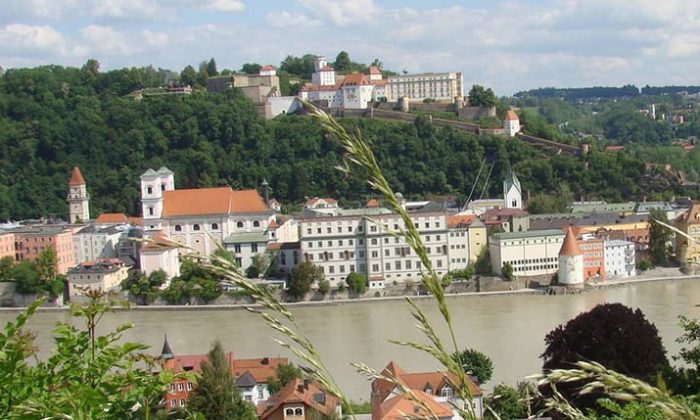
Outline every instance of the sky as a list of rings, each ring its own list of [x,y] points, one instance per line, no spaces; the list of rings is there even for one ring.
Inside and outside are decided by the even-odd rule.
[[[103,70],[148,65],[181,71],[184,66],[214,57],[219,68],[239,69],[246,62],[278,65],[288,55],[319,54],[333,60],[339,51],[346,50],[353,61],[369,63],[377,57],[387,70],[415,72],[462,71],[467,90],[473,83],[492,87],[498,95],[509,95],[520,90],[541,87],[618,86],[629,83],[643,85],[700,85],[700,0],[632,0],[464,0],[120,0],[0,0],[0,65],[5,68],[26,67],[48,64],[80,66],[90,58],[98,59]]]

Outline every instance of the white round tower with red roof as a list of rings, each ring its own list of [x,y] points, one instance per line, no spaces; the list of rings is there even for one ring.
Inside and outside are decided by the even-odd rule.
[[[584,281],[584,269],[583,254],[579,247],[577,240],[572,228],[569,226],[558,258],[559,263],[558,278],[559,284],[566,285],[583,285]]]

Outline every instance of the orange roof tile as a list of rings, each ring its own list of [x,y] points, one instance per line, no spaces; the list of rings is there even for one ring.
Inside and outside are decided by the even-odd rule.
[[[365,206],[365,207],[370,208],[375,208],[379,207],[379,201],[373,198],[369,200],[368,200]]]
[[[563,244],[559,253],[560,256],[572,256],[583,255],[580,249],[574,233],[571,227],[568,227],[566,235]]]
[[[448,225],[448,228],[453,228],[468,227],[476,219],[476,215],[456,215],[454,216],[449,216],[447,221]]]
[[[369,74],[381,74],[381,70],[376,66],[370,66],[369,69]]]
[[[371,80],[370,83],[371,85],[378,86],[386,86],[388,82],[388,81],[384,79],[385,80]]]
[[[72,172],[71,177],[69,181],[69,185],[72,186],[78,185],[82,185],[86,184],[86,183],[83,177],[79,168],[80,167],[74,166]]]
[[[346,76],[342,83],[342,86],[347,86],[366,85],[370,84],[369,81],[364,74],[360,73],[353,73]]]
[[[233,362],[232,372],[234,379],[237,378],[247,372],[259,383],[267,383],[268,378],[275,376],[277,366],[288,364],[288,358],[272,358],[264,357],[266,358],[246,359],[234,359]]]
[[[414,391],[414,395],[429,408],[430,412],[426,412],[422,405],[420,405],[406,396],[397,396],[383,402],[379,407],[379,414],[376,418],[380,420],[403,420],[407,418],[434,418],[433,415],[440,419],[453,417],[453,413],[450,407],[446,404],[441,403],[437,401],[429,395],[421,391]]]
[[[265,65],[260,68],[260,71],[266,71],[275,70],[275,67],[271,65]]]
[[[204,215],[246,213],[269,212],[268,207],[255,189],[235,191],[228,187],[220,187],[217,188],[188,189],[165,191],[163,202],[163,217],[172,217]]]
[[[95,223],[98,224],[108,224],[125,223],[129,223],[128,217],[123,213],[102,213],[96,218]]]
[[[290,382],[277,393],[273,395],[264,403],[257,405],[259,420],[264,420],[273,416],[284,404],[301,403],[324,415],[329,416],[333,414],[339,404],[339,400],[335,397],[324,391],[320,386],[313,382],[304,381],[300,379],[296,379]],[[324,403],[319,402],[315,397],[322,393],[325,399]]]
[[[514,111],[510,110],[506,111],[505,120],[510,121],[515,120],[519,120],[518,116],[517,115]]]

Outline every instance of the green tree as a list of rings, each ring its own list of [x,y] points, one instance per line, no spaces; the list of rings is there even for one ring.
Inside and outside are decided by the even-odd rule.
[[[209,77],[213,76],[217,76],[219,74],[217,68],[216,62],[214,58],[213,57],[207,62],[206,67],[207,73]]]
[[[488,247],[484,247],[483,249],[477,258],[474,267],[476,274],[485,275],[492,275],[492,270],[490,257],[490,253]]]
[[[136,270],[129,271],[128,277],[122,282],[121,287],[122,290],[126,290],[143,304],[152,303],[158,296],[160,288],[168,276],[161,270],[155,271],[146,276],[143,272]]]
[[[319,282],[325,278],[321,268],[308,261],[306,261],[297,265],[292,269],[288,283],[287,292],[290,296],[296,299],[301,299],[310,291],[311,285],[315,282]]]
[[[57,259],[55,249],[51,246],[46,246],[36,258],[35,263],[36,270],[40,281],[45,284],[52,282],[56,277],[56,269]]]
[[[510,282],[514,281],[515,278],[513,273],[513,269],[512,265],[508,262],[504,262],[502,267],[501,269],[501,273],[504,280]]]
[[[257,278],[260,276],[260,272],[256,266],[252,265],[247,268],[245,273],[246,277],[253,279]]]
[[[548,371],[554,369],[569,369],[576,361],[595,361],[610,369],[628,376],[645,381],[654,381],[657,375],[668,367],[665,350],[655,326],[649,322],[639,309],[634,310],[618,303],[599,305],[550,331],[545,338],[545,350],[541,356],[544,360],[543,369]],[[582,396],[577,393],[583,384],[578,381],[567,384],[560,384],[557,389],[578,408],[593,407],[602,394],[593,393]]]
[[[254,407],[243,399],[235,385],[229,364],[220,342],[216,340],[207,356],[207,360],[201,363],[201,374],[190,396],[188,406],[191,411],[202,414],[207,419],[255,420],[257,418]]]
[[[334,65],[334,69],[339,72],[347,72],[351,70],[352,64],[349,55],[346,51],[341,51],[336,57]]]
[[[184,68],[180,74],[180,82],[187,85],[193,86],[197,85],[197,73],[195,69],[190,64]]]
[[[13,258],[9,256],[0,259],[0,282],[5,282],[13,280],[11,273],[15,263]]]
[[[274,394],[281,390],[286,385],[293,380],[302,378],[303,374],[301,369],[292,363],[280,364],[275,367],[275,376],[268,378],[267,382],[270,395]]]
[[[10,276],[15,282],[17,292],[23,294],[40,293],[43,289],[40,279],[34,264],[29,261],[20,261],[11,268]]]
[[[496,413],[501,420],[511,420],[528,418],[531,414],[528,404],[528,399],[534,397],[537,391],[536,389],[531,389],[532,385],[525,382],[520,382],[515,388],[504,384],[499,384],[495,386],[491,395],[487,398],[485,402],[488,407]],[[485,418],[495,418],[490,411],[485,411]]]
[[[322,279],[318,282],[318,292],[322,294],[322,295],[326,295],[330,290],[330,283],[326,278]]]
[[[43,300],[38,300],[13,323],[8,323],[0,337],[0,396],[0,418],[99,418],[103,419],[120,418],[149,418],[160,406],[163,394],[174,379],[185,377],[156,368],[155,360],[140,353],[147,348],[143,344],[123,341],[123,334],[131,327],[127,323],[103,335],[97,335],[99,321],[111,305],[102,291],[92,291],[87,294],[88,304],[71,306],[71,316],[84,321],[86,329],[80,329],[66,322],[59,322],[54,331],[54,347],[49,358],[45,360],[38,359],[32,336],[21,329],[27,320]]]
[[[241,68],[241,72],[248,74],[256,75],[260,73],[259,72],[262,66],[260,64],[254,63],[244,63]]]
[[[474,84],[468,94],[469,105],[471,106],[490,107],[495,106],[497,102],[497,99],[492,89],[490,88],[487,89],[480,85]]]
[[[669,223],[664,211],[660,209],[655,209],[650,212],[650,219],[652,219],[649,228],[649,247],[648,252],[651,262],[656,266],[662,266],[667,264],[668,260],[668,248],[667,244],[671,236],[671,232],[666,228],[660,224],[655,222],[655,220],[667,224]]]
[[[493,372],[493,364],[490,358],[480,351],[473,349],[466,349],[461,352],[455,353],[451,355],[452,359],[461,364],[464,368],[465,372],[476,377],[479,384],[483,384],[487,382],[491,379]]]
[[[364,294],[366,291],[368,286],[368,282],[366,276],[355,272],[351,272],[346,278],[346,284],[348,285],[348,289],[353,293],[360,295]]]

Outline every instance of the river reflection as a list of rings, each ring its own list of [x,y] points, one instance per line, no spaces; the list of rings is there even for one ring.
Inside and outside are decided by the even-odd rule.
[[[632,285],[567,296],[532,296],[528,295],[461,297],[448,298],[455,323],[459,347],[473,347],[489,355],[495,364],[494,376],[487,389],[500,382],[512,384],[539,370],[546,333],[577,314],[603,302],[619,302],[642,310],[659,330],[669,354],[676,354],[679,346],[674,342],[680,333],[677,323],[678,315],[700,318],[700,283],[696,279]],[[357,375],[349,362],[362,361],[380,370],[392,359],[409,371],[432,370],[440,367],[431,359],[422,353],[388,343],[388,339],[421,340],[420,335],[404,301],[348,304],[343,305],[293,308],[294,313],[303,332],[315,345],[345,392],[354,400],[368,400],[369,386],[365,379]],[[139,341],[151,346],[153,354],[159,354],[165,332],[176,354],[206,353],[215,338],[239,357],[291,356],[274,342],[276,335],[255,315],[242,310],[173,311],[141,311],[119,312],[107,315],[102,324],[104,330],[125,322],[132,322],[136,326],[125,335],[125,339]],[[30,328],[37,336],[36,342],[43,356],[52,349],[51,334],[55,322],[71,318],[65,313],[38,313],[29,321]],[[432,300],[420,300],[420,304],[446,339],[446,330],[440,320],[438,310]],[[0,313],[0,322],[14,319],[15,313]]]

